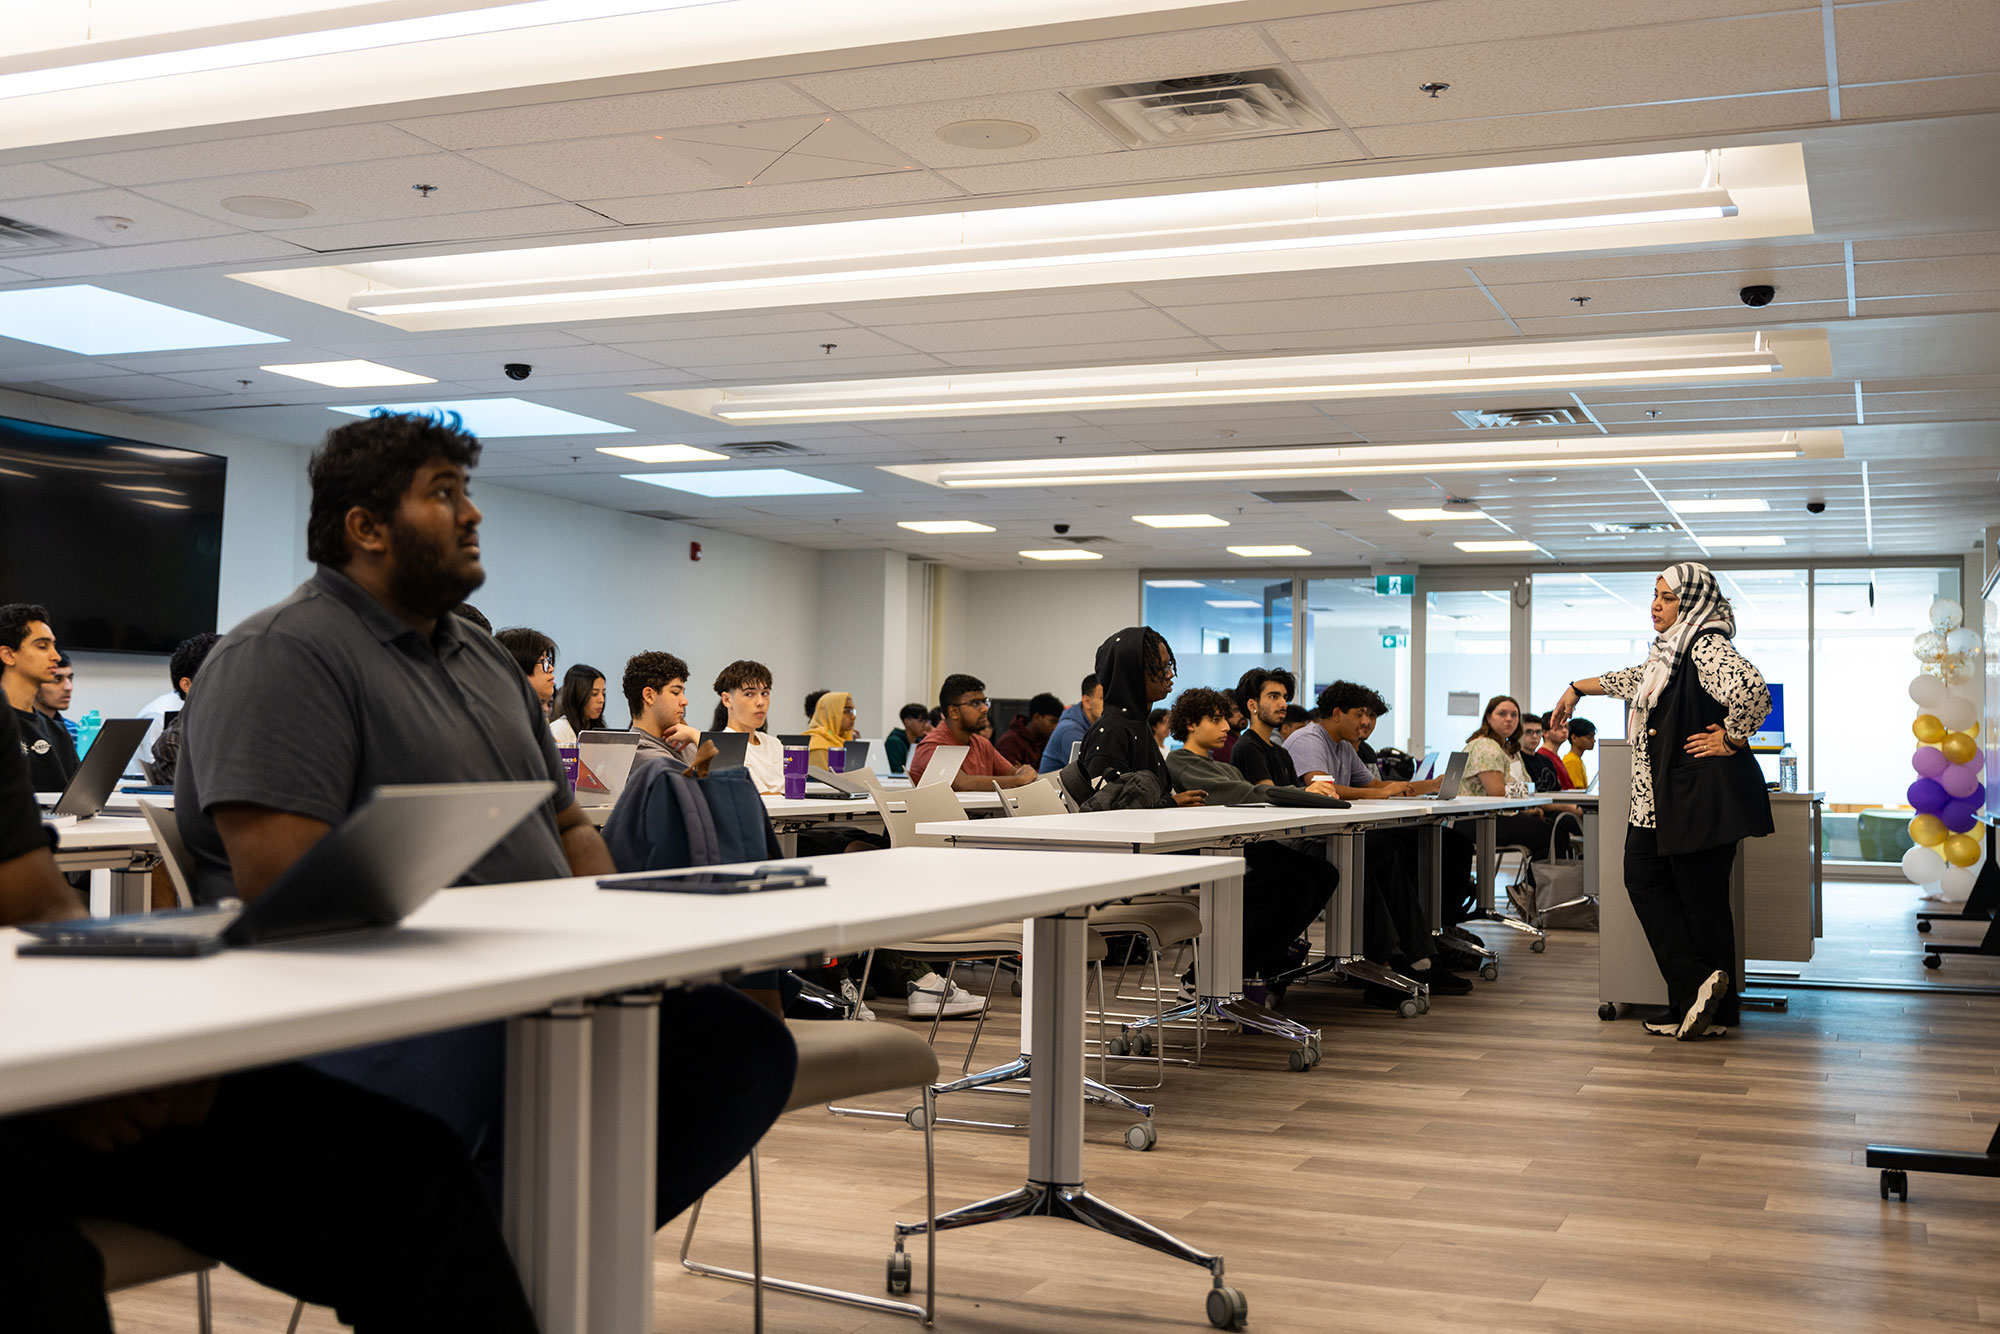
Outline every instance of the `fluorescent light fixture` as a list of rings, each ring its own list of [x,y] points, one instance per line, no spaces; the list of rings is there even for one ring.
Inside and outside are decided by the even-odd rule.
[[[434,378],[399,370],[367,360],[340,361],[260,366],[261,370],[330,387],[342,388],[401,386],[437,383]]]
[[[1102,560],[1102,554],[1078,548],[1065,548],[1063,549],[1048,549],[1020,550],[1017,554],[1024,558],[1048,562]]]
[[[1785,546],[1787,541],[1782,536],[1770,535],[1735,536],[1713,536],[1703,535],[1698,540],[1703,544],[1710,547],[1724,547],[1743,548],[1760,547],[1764,548]]]
[[[1248,558],[1306,557],[1312,555],[1311,551],[1295,545],[1245,545],[1243,546],[1230,546],[1225,549],[1232,554]]]
[[[727,461],[728,455],[683,444],[676,443],[638,446],[595,447],[597,452],[637,462],[654,464]]]
[[[517,398],[507,397],[436,402],[396,403],[377,406],[335,406],[328,410],[350,416],[365,417],[379,411],[420,415],[457,414],[465,430],[482,438],[630,433],[633,429]]]
[[[1225,609],[1241,609],[1258,610],[1262,608],[1263,604],[1252,600],[1226,600],[1207,600],[1204,605],[1212,608]]]
[[[183,496],[185,492],[175,488],[160,486],[128,484],[104,483],[107,489],[126,493]]]
[[[1419,508],[1415,509],[1389,509],[1389,514],[1400,520],[1410,522],[1441,522],[1484,519],[1488,517],[1483,511],[1476,509],[1449,510],[1441,508]]]
[[[1667,502],[1670,508],[1680,514],[1702,514],[1767,512],[1770,507],[1766,500],[1759,498],[1740,498],[1736,499],[1702,499],[1686,500],[1674,499]]]
[[[1164,529],[1230,527],[1229,521],[1207,514],[1182,514],[1178,515],[1132,515],[1135,522],[1155,528]]]
[[[1212,361],[797,383],[738,388],[640,391],[635,396],[727,424],[780,425],[835,421],[924,420],[1083,410],[1210,406],[1672,382],[1698,383],[1770,377],[1817,377],[1832,373],[1825,330],[1646,336],[1397,351],[1236,358]]]
[[[285,338],[133,296],[85,284],[0,292],[0,339],[12,339],[90,356],[117,355],[286,342]]]
[[[1535,543],[1523,540],[1493,540],[1489,541],[1455,541],[1454,546],[1469,553],[1531,552],[1539,549]]]
[[[181,502],[175,502],[153,499],[139,499],[136,503],[165,510],[184,511],[191,508],[189,504]]]
[[[1836,428],[1650,436],[1594,436],[1525,441],[1462,441],[1424,444],[1303,447],[917,465],[882,465],[883,471],[943,488],[982,489],[1164,483],[1235,483],[1260,479],[1446,473],[1498,472],[1529,466],[1572,468],[1658,466],[1841,456],[1841,434]]]
[[[1161,589],[1198,589],[1206,587],[1206,581],[1181,579],[1145,580],[1146,587]]]
[[[987,533],[997,531],[994,527],[967,520],[929,520],[925,521],[898,521],[898,527],[916,532],[933,535]]]
[[[1812,232],[1801,147],[1791,144],[1389,175],[667,236],[234,274],[236,278],[412,330],[619,318],[1115,284],[1392,263],[1460,261],[1496,255],[1691,243]]]
[[[857,488],[783,469],[742,469],[695,472],[621,475],[626,479],[718,499],[759,497],[846,494],[857,493]]]

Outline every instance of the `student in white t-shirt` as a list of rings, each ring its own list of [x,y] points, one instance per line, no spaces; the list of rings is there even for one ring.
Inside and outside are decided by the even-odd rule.
[[[727,731],[748,733],[745,764],[761,794],[782,794],[784,786],[783,747],[776,739],[762,731],[770,706],[773,676],[767,666],[752,660],[737,660],[724,667],[715,679],[713,687],[727,713]]]

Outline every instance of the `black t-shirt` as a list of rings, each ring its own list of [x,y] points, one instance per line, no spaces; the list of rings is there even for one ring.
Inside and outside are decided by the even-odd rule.
[[[33,792],[63,792],[79,766],[79,756],[66,728],[58,721],[47,718],[36,711],[10,710],[14,714],[19,750],[26,760]]]
[[[1267,742],[1253,730],[1246,728],[1237,743],[1231,762],[1252,785],[1268,781],[1277,786],[1292,787],[1300,786],[1296,768],[1288,751],[1282,746]]]
[[[54,844],[54,832],[42,823],[34,795],[35,791],[22,747],[18,710],[4,710],[15,717],[0,719],[0,863]]]

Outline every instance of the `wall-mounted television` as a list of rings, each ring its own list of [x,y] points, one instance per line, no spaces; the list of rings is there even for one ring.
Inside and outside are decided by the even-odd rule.
[[[49,608],[59,645],[66,650],[167,654],[188,635],[217,628],[226,458],[21,420],[0,418],[0,602],[34,602]]]

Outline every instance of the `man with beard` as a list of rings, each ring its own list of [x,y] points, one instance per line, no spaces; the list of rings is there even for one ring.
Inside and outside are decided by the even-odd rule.
[[[608,874],[615,869],[602,839],[576,805],[531,687],[505,649],[449,610],[482,584],[479,514],[466,486],[481,446],[452,419],[383,412],[332,431],[311,460],[307,553],[318,569],[292,596],[244,620],[211,652],[185,714],[186,742],[176,785],[176,819],[193,861],[196,897],[253,900],[379,785],[540,780],[552,784],[553,797],[497,845],[458,883],[489,884]],[[677,1082],[658,1099],[657,1220],[663,1224],[734,1168],[783,1109],[797,1056],[782,1022],[738,991],[712,986],[670,991],[660,1013],[661,1077]],[[320,1058],[312,1064],[439,1116],[456,1130],[499,1201],[505,1025],[488,1024]],[[686,1070],[702,1072],[698,1093],[680,1083]]]
[[[951,784],[954,790],[966,792],[989,791],[996,781],[1003,788],[1021,786],[1038,778],[1035,768],[1026,764],[1017,764],[1005,757],[986,735],[990,727],[990,705],[982,680],[957,672],[947,677],[940,690],[941,721],[917,746],[910,756],[908,768],[911,779],[919,782],[939,746],[965,746],[970,750]]]

